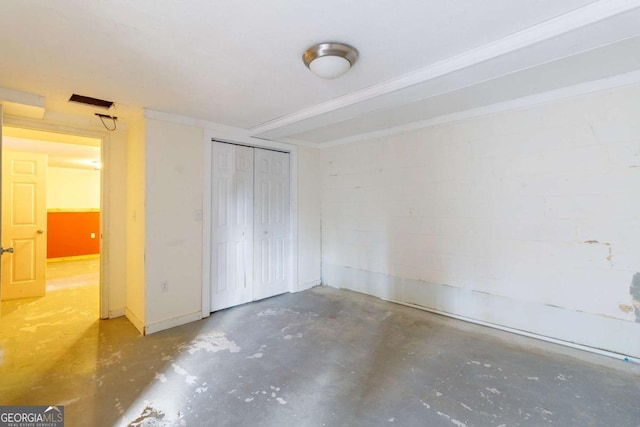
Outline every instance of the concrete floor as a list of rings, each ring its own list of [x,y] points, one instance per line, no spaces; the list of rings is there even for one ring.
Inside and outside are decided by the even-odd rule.
[[[105,321],[97,320],[97,286],[93,286],[63,287],[38,300],[3,303],[0,324],[0,405],[64,404],[67,426],[367,426],[390,425],[413,426],[640,426],[640,366],[497,331],[386,302],[355,293],[322,287],[298,294],[288,294],[216,313],[208,319],[142,338],[125,318]]]
[[[99,281],[100,256],[96,255],[90,257],[57,261],[48,261],[46,275],[46,285],[47,291],[52,291],[66,288],[83,286],[88,285],[97,285]],[[94,304],[98,304],[97,300]],[[93,302],[88,303],[93,305]],[[97,311],[99,306],[96,306]]]

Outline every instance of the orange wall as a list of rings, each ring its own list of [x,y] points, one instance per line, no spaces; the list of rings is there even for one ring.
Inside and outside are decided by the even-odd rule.
[[[48,212],[47,239],[47,258],[54,258],[94,254],[98,254],[100,246],[100,212]],[[95,233],[95,238],[91,238],[91,233]]]

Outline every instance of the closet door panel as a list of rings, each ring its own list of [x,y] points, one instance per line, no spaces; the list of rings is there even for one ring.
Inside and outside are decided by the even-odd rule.
[[[254,253],[254,299],[261,299],[289,291],[288,285],[290,266],[290,248],[291,244],[290,233],[290,187],[289,154],[261,149],[255,149],[255,178],[254,182],[255,194]]]
[[[253,148],[223,143],[213,142],[212,159],[212,211],[211,286],[211,310],[214,311],[248,302],[253,299],[253,228],[254,224],[253,163]]]

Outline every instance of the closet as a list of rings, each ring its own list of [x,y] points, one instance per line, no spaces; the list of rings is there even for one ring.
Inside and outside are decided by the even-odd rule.
[[[211,264],[211,312],[287,292],[291,272],[290,199],[289,153],[214,141],[212,149]]]

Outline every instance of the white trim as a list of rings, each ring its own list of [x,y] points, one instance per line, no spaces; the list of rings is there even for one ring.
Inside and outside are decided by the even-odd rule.
[[[457,315],[450,313],[432,309],[418,305],[381,297],[382,300],[405,306],[440,315],[471,323],[480,325],[507,332],[556,344],[600,355],[638,364],[640,364],[640,359],[617,353],[586,346],[545,336],[495,324],[475,319]]]
[[[211,218],[212,186],[211,182],[212,178],[212,144],[207,132],[204,132],[204,145],[203,188],[203,204],[202,208],[203,216],[203,237],[202,260],[202,288],[201,317],[204,318],[210,316],[211,298],[211,229]]]
[[[37,120],[19,117],[11,117],[5,117],[4,125],[18,128],[56,133],[96,138],[101,140],[100,146],[103,168],[101,171],[100,221],[101,225],[100,260],[100,281],[99,285],[100,291],[99,314],[101,319],[105,319],[109,318],[109,293],[110,287],[108,270],[110,257],[109,236],[110,225],[108,194],[109,190],[108,185],[108,180],[105,174],[108,174],[110,169],[109,151],[105,148],[110,140],[110,136],[109,132],[88,130],[66,125],[47,123]]]
[[[201,315],[200,311],[184,315],[182,315],[177,317],[156,322],[146,325],[144,335],[148,335],[168,329],[179,326],[196,321],[201,319]]]
[[[144,109],[144,115],[145,119],[150,119],[157,120],[190,126],[203,128],[207,130],[214,131],[218,138],[232,137],[233,138],[250,138],[249,132],[247,130],[201,119],[198,119],[187,116],[150,109]]]
[[[603,20],[633,9],[640,6],[640,0],[601,0],[575,10],[482,46],[428,66],[410,74],[381,83],[276,119],[251,128],[251,133],[257,135],[283,127],[348,106],[403,89],[503,55]]]
[[[140,333],[140,334],[145,335],[145,331],[144,322],[137,317],[127,306],[125,309],[125,316]]]
[[[101,162],[103,166],[100,172],[100,273],[100,300],[99,307],[101,320],[110,318],[109,301],[109,290],[110,276],[109,272],[110,262],[110,252],[109,250],[111,238],[110,233],[110,203],[108,203],[110,193],[109,178],[111,174],[110,150],[108,146],[110,139],[109,135],[105,135],[101,140],[100,148],[101,152]]]
[[[278,138],[277,141],[280,142],[293,145],[306,147],[313,148],[319,148],[319,143],[304,141],[297,140],[292,138]]]
[[[297,290],[298,292],[307,290],[317,286],[321,286],[321,281],[319,278],[318,280],[314,280],[306,283],[299,284]]]
[[[68,133],[91,137],[101,137],[108,133],[100,122],[96,120],[95,116],[82,116],[74,115],[53,111],[47,111],[45,119],[41,120],[26,116],[21,116],[13,115],[9,116],[5,115],[5,119],[9,118],[11,122],[17,127],[35,128],[32,126],[38,126],[37,130],[44,130],[62,133]],[[128,130],[127,121],[118,122],[117,130],[113,133],[124,133]],[[66,131],[63,129],[75,129],[79,132],[71,131]]]
[[[126,309],[125,307],[120,307],[122,308],[112,309],[114,310],[109,310],[109,313],[108,318],[111,319],[123,316],[125,315]]]
[[[149,119],[202,128],[205,132],[204,142],[210,141],[212,139],[226,142],[246,145],[261,148],[270,148],[288,152],[292,152],[293,148],[298,145],[304,145],[317,148],[317,144],[285,139],[274,140],[259,138],[251,136],[249,131],[245,129],[233,127],[205,120],[193,118],[176,114],[158,111],[145,108],[144,113],[145,118]]]
[[[294,145],[278,141],[258,139],[256,138],[251,138],[243,140],[235,138],[235,139],[224,138],[216,137],[212,137],[217,141],[223,142],[227,142],[233,144],[238,144],[258,148],[271,149],[279,151],[288,152],[294,152],[296,145]]]
[[[290,166],[290,183],[289,187],[290,199],[290,236],[291,242],[290,246],[291,254],[289,262],[290,262],[290,269],[289,292],[297,292],[298,276],[298,205],[298,178],[297,150],[290,154],[289,164]]]
[[[34,130],[51,132],[103,139],[108,133],[103,130],[87,129],[71,125],[62,124],[51,122],[45,122],[24,117],[10,116],[4,116],[4,126],[7,126]]]
[[[438,125],[519,109],[550,103],[565,99],[572,98],[640,83],[640,70],[627,73],[553,90],[472,109],[453,113],[372,132],[364,133],[316,145],[317,148],[324,149],[355,142],[389,136]]]
[[[257,148],[275,149],[288,152],[290,156],[290,214],[291,256],[289,292],[295,292],[297,283],[297,267],[298,263],[297,240],[297,197],[298,166],[297,145],[246,137],[230,138],[224,134],[220,135],[216,129],[204,128],[204,146],[203,153],[204,157],[203,174],[204,183],[203,192],[203,215],[202,286],[201,317],[208,317],[211,311],[211,291],[210,287],[211,273],[210,257],[211,253],[211,219],[212,215],[211,206],[211,195],[212,161],[211,156],[212,148],[211,143],[215,140],[246,145]],[[162,112],[163,117],[171,118],[174,116]],[[153,116],[158,113],[150,111]],[[177,120],[183,120],[178,115]]]
[[[289,227],[292,229],[288,232],[291,237],[291,255],[290,259],[291,265],[291,276],[289,280],[289,292],[297,292],[298,282],[298,150],[296,149],[289,157],[289,166],[290,170],[289,183],[289,208],[290,212],[289,217]]]
[[[386,274],[336,265],[323,265],[323,283],[333,287],[348,289],[400,303],[418,306],[427,310],[492,327],[497,327],[527,336],[544,337],[564,345],[579,346],[598,352],[602,351],[635,361],[640,359],[640,342],[636,338],[640,329],[640,324],[631,321],[590,313],[561,308],[540,303],[516,299],[453,286],[397,277]]]

